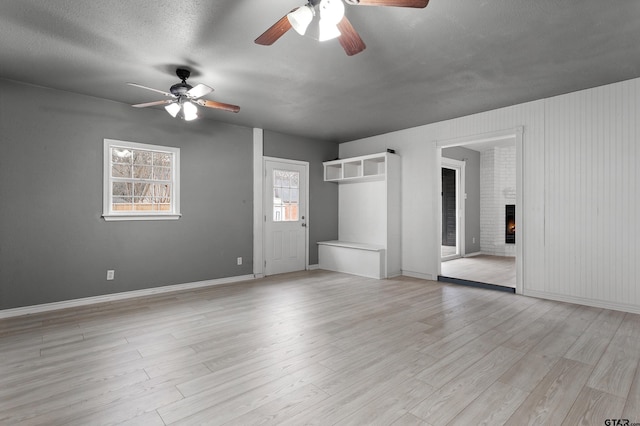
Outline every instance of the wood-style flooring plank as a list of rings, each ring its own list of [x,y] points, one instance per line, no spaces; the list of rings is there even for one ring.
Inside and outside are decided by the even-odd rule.
[[[558,425],[562,423],[573,405],[592,371],[592,367],[572,360],[560,359],[534,389],[508,420],[505,424],[515,426],[524,425]]]
[[[409,411],[414,415],[424,420],[437,425],[446,424],[474,400],[489,388],[496,379],[520,359],[524,354],[506,347],[498,346],[458,376],[437,390]]]
[[[587,385],[595,389],[611,394],[625,398],[627,397],[636,371],[640,360],[640,321],[638,321],[638,315],[626,314],[625,319],[620,325],[610,342],[606,350],[596,365]]]
[[[605,419],[618,419],[622,418],[622,413],[626,399],[597,390],[585,386],[576,399],[570,411],[567,415],[562,424],[563,426],[578,425],[605,425]]]
[[[448,425],[454,426],[483,425],[490,426],[504,424],[527,397],[529,393],[524,391],[500,382],[495,382],[484,392],[477,398],[464,408]]]
[[[0,424],[25,425],[145,424],[242,424],[355,424],[440,426],[446,424],[602,424],[602,416],[616,416],[636,420],[640,418],[640,314],[636,315],[406,277],[377,280],[318,270],[268,277],[264,279],[99,304],[0,320]]]

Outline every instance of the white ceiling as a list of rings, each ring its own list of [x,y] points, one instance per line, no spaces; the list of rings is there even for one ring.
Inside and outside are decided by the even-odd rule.
[[[271,47],[256,45],[253,40],[290,10],[303,4],[305,0],[100,0],[1,0],[0,5],[0,77],[132,104],[161,99],[153,93],[124,84],[129,81],[164,90],[178,82],[175,72],[177,65],[192,68],[191,84],[204,83],[216,89],[207,99],[240,105],[243,109],[237,114],[207,109],[201,115],[209,119],[341,142],[629,79],[640,77],[640,0],[432,0],[426,9],[356,6],[347,6],[347,16],[368,47],[364,52],[348,58],[336,40],[321,43],[290,31]]]

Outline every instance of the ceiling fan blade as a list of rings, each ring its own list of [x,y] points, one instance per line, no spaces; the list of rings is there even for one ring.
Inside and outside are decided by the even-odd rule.
[[[174,100],[159,100],[161,101],[156,101],[132,105],[132,106],[137,108],[141,108],[159,105],[164,105],[169,104],[175,102]]]
[[[291,24],[288,18],[287,14],[268,29],[261,35],[255,39],[255,44],[266,45],[271,45],[277,41],[281,36],[292,28]],[[290,12],[291,13],[298,9],[297,7]]]
[[[164,95],[170,97],[175,97],[174,95],[168,92],[163,91],[144,86],[139,84],[133,83],[128,82],[127,84],[132,86],[148,90],[156,92]]]
[[[202,106],[215,109],[220,109],[222,110],[236,113],[239,112],[240,108],[239,106],[218,102],[207,100],[201,100],[194,101]]]
[[[199,98],[207,94],[211,93],[214,89],[206,85],[202,84],[198,84],[189,90],[186,94],[189,97],[195,99],[195,98]]]
[[[409,7],[414,8],[425,8],[428,4],[430,0],[359,0],[358,5],[381,6]]]
[[[363,51],[367,47],[346,16],[344,16],[337,26],[341,34],[338,39],[343,48],[348,56],[352,56]]]

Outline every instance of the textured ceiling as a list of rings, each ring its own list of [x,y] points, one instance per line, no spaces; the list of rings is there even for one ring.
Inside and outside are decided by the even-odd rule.
[[[207,99],[241,105],[239,114],[210,110],[201,112],[203,118],[341,142],[638,77],[640,77],[640,0],[432,0],[426,9],[355,6],[347,6],[346,14],[367,45],[366,51],[348,58],[336,40],[321,43],[290,31],[271,47],[255,45],[253,40],[288,11],[305,3],[297,0],[179,0],[1,0],[0,5],[0,77],[132,104],[161,99],[153,93],[124,84],[129,81],[164,90],[178,81],[174,68],[185,65],[193,70],[190,84],[204,83],[216,89]]]

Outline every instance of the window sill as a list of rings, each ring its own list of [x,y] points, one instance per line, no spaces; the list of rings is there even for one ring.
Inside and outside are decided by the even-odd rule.
[[[140,221],[163,220],[176,220],[180,218],[182,214],[156,214],[152,215],[144,214],[103,214],[102,216],[105,221]]]

